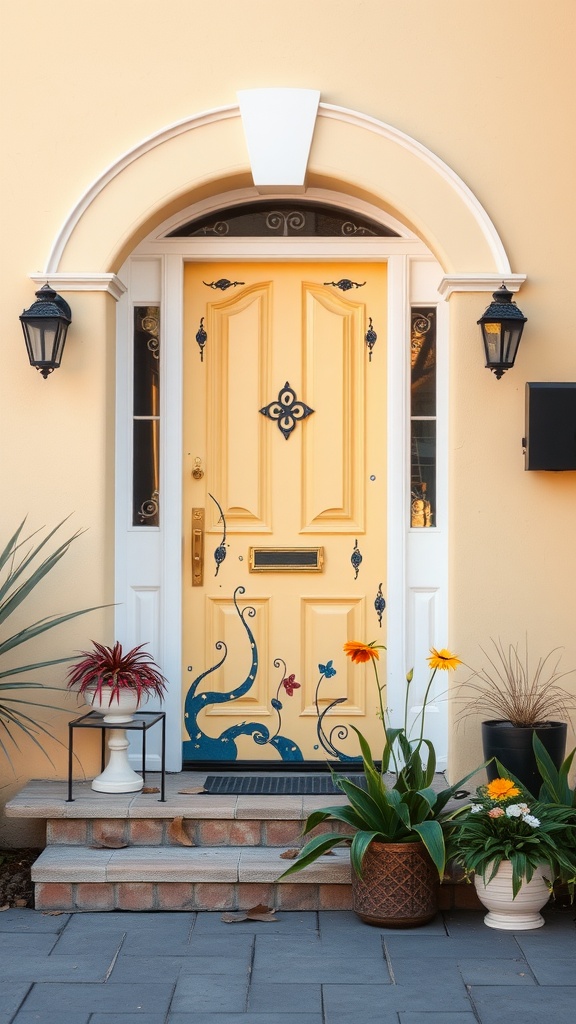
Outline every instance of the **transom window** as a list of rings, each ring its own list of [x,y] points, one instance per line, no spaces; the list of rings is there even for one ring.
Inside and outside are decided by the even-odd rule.
[[[220,237],[360,237],[365,236],[398,237],[397,232],[377,222],[331,205],[312,202],[297,204],[288,200],[267,200],[253,203],[242,204],[217,213],[196,218],[170,232],[167,237],[215,236]]]

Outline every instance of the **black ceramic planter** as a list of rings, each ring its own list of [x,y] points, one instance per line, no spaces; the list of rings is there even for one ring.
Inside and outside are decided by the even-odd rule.
[[[566,723],[556,722],[543,723],[536,728],[515,726],[508,720],[491,720],[482,723],[482,732],[483,750],[485,759],[496,757],[504,767],[521,781],[533,796],[537,797],[542,782],[531,743],[534,731],[547,750],[554,764],[559,768],[565,756],[567,729]],[[498,769],[494,763],[487,766],[487,774],[489,782],[498,777]]]

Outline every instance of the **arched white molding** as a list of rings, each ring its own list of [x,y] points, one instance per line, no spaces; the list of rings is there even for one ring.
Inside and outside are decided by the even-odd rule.
[[[309,172],[338,179],[362,189],[388,208],[396,209],[434,250],[448,276],[479,280],[483,274],[510,280],[511,267],[502,242],[488,214],[462,179],[429,149],[399,130],[367,115],[325,103],[319,103],[308,167]],[[62,271],[73,277],[76,267],[65,266],[65,251],[79,233],[78,246],[69,250],[69,258],[88,260],[91,245],[96,266],[76,268],[81,272],[107,270],[119,245],[137,234],[138,228],[156,211],[212,181],[250,172],[251,164],[242,130],[240,106],[232,105],[194,115],[153,134],[110,166],[80,198],[55,239],[46,267],[47,276]],[[88,240],[81,234],[82,222],[91,212],[101,229],[99,241]],[[139,207],[118,201],[123,185],[127,196],[137,194]],[[135,169],[140,168],[138,183],[141,192],[130,187]],[[214,131],[228,132],[223,146]],[[212,148],[199,144],[210,138]]]

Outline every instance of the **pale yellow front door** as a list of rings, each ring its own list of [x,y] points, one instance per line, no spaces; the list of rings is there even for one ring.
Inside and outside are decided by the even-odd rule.
[[[184,761],[326,761],[358,756],[358,741],[349,725],[358,727],[379,749],[383,740],[373,666],[352,665],[342,651],[346,640],[386,642],[382,595],[386,595],[386,264],[214,263],[185,265],[184,566],[183,620],[184,682]],[[380,677],[384,682],[386,659],[382,651]]]

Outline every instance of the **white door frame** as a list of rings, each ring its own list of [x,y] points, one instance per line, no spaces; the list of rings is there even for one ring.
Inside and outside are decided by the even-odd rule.
[[[312,188],[305,197],[332,203],[393,227],[401,237],[307,238],[166,238],[165,234],[194,217],[254,198],[254,193],[239,191],[204,201],[171,218],[139,244],[118,272],[127,289],[118,302],[117,320],[116,503],[116,635],[126,644],[146,643],[170,682],[167,700],[167,770],[180,771],[182,764],[182,690],[186,683],[186,666],[182,664],[182,424],[183,272],[184,261],[340,261],[344,263],[382,261],[388,263],[388,453],[388,505],[385,522],[388,536],[387,629],[389,648],[387,659],[388,703],[395,725],[403,709],[406,671],[415,667],[413,694],[422,695],[428,677],[425,660],[429,647],[448,645],[448,421],[447,402],[438,401],[437,444],[438,505],[436,526],[432,529],[411,529],[409,516],[410,500],[410,305],[437,304],[437,394],[448,395],[448,309],[438,292],[444,272],[425,245],[396,220],[364,201]],[[132,527],[132,312],[134,305],[161,305],[160,527]],[[432,700],[426,733],[434,741],[440,771],[447,765],[447,704]],[[159,748],[151,732],[147,765],[150,771],[159,767]]]

